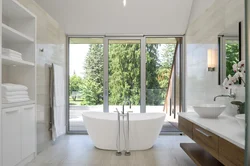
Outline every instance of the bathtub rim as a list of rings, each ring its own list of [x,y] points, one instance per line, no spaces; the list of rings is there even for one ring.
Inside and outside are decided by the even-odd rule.
[[[107,119],[99,117],[87,116],[83,114],[86,114],[91,113],[106,114],[112,114],[114,115],[118,113],[116,113],[110,112],[112,113],[105,112],[89,111],[87,112],[82,113],[82,117],[84,118],[88,118],[98,120],[104,120],[113,121],[117,121],[117,119]],[[161,113],[129,113],[132,114],[157,114],[162,115],[162,116],[150,118],[151,119],[135,119],[131,120],[130,118],[130,122],[144,121],[153,120],[160,119],[164,117],[165,120],[166,115],[167,114],[163,112]]]

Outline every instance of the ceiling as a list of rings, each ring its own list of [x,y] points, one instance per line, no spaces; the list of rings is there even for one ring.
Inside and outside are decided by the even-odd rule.
[[[124,8],[123,2],[124,0],[35,0],[38,4],[48,12],[60,25],[68,35],[91,35],[120,34],[133,34],[156,35],[181,35],[185,34],[189,22],[195,20],[200,13],[204,12],[215,0],[206,0],[206,3],[200,3],[205,1],[203,0],[126,0],[126,5]]]
[[[236,23],[227,28],[222,32],[218,35],[231,36],[235,36],[235,37],[239,36],[239,23]]]

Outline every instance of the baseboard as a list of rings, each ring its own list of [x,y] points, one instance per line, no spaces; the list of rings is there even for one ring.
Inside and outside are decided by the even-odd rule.
[[[52,146],[53,142],[52,140],[49,140],[43,143],[37,144],[37,154],[38,154],[47,149],[51,146]]]

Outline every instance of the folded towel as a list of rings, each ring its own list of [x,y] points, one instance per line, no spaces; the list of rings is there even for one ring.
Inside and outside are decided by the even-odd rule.
[[[1,97],[8,100],[15,99],[28,98],[30,97],[27,95],[16,95],[14,96],[3,96]]]
[[[23,55],[19,52],[15,51],[11,49],[6,48],[2,48],[2,53],[5,54],[3,53],[8,54],[13,54],[21,56]]]
[[[2,94],[3,98],[5,96],[10,96],[23,95],[28,95],[28,92],[26,91],[12,91],[14,92],[7,91],[3,91]]]
[[[9,103],[13,103],[20,102],[29,101],[30,99],[29,98],[25,98],[15,99],[8,100],[4,98],[2,98],[2,103],[6,104]]]
[[[14,91],[25,91],[29,89],[26,87],[26,86],[18,84],[4,83],[6,84],[2,84],[2,91],[4,92],[9,91],[13,92]]]
[[[17,59],[21,59],[22,61],[22,56],[13,54],[4,54],[3,52],[2,56],[4,57],[8,57]]]

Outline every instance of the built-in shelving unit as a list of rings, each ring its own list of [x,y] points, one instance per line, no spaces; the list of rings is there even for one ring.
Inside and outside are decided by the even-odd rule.
[[[25,165],[35,157],[36,153],[36,75],[36,16],[27,9],[16,0],[0,0],[0,12],[2,13],[2,17],[0,17],[1,22],[0,35],[0,43],[2,47],[0,47],[0,83],[9,83],[25,85],[28,89],[30,101],[6,104],[2,103],[2,93],[0,93],[2,113],[0,115],[0,119],[2,123],[0,123],[0,145],[3,153],[0,152],[0,166],[14,166]],[[12,55],[6,55],[6,53],[2,53],[2,48],[9,49],[21,53],[22,57],[16,58]],[[3,135],[1,131],[9,131]]]
[[[34,39],[30,37],[29,37],[22,33],[2,23],[2,32],[3,40],[7,42],[23,43],[30,43],[34,42]]]
[[[29,67],[34,67],[35,65],[34,63],[26,61],[13,58],[6,56],[3,55],[2,58],[2,65],[6,65],[15,67],[17,66],[21,66],[26,67],[24,66]]]
[[[2,11],[5,16],[10,18],[17,19],[21,19],[28,18],[35,19],[36,16],[28,10],[21,4],[18,1],[14,0],[3,0],[3,9]]]
[[[4,104],[3,103],[2,108],[6,108],[17,107],[28,105],[35,104],[35,101],[31,100],[30,101],[22,102],[8,104]]]
[[[11,57],[2,55],[1,57],[2,63],[2,83],[9,83],[20,84],[24,85],[28,87],[29,96],[34,102],[36,98],[36,78],[35,80],[36,72],[35,64],[36,56],[36,16],[34,15],[16,0],[2,0],[2,47],[16,51],[22,54],[22,59],[12,58]]]

